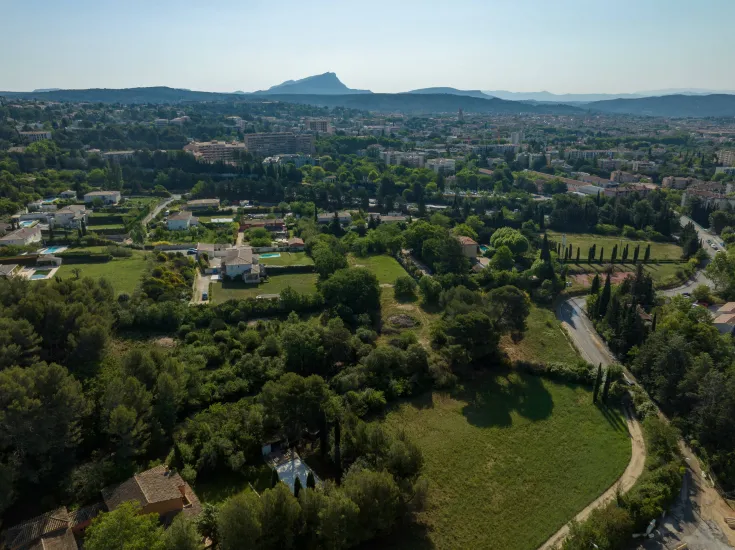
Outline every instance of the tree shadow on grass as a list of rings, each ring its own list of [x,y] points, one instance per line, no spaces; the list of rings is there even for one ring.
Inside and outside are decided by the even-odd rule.
[[[596,405],[605,418],[614,430],[626,433],[628,433],[627,425],[622,417],[612,408],[598,402]]]
[[[413,550],[430,550],[435,548],[435,544],[430,538],[430,529],[424,524],[408,520],[400,523],[395,528],[389,535],[372,539],[358,546],[358,550],[404,550],[408,549]]]
[[[553,408],[553,400],[551,395],[545,387],[540,377],[509,373],[488,378],[473,388],[465,390],[460,397],[468,403],[462,410],[463,414],[471,424],[480,427],[509,427],[512,423],[511,413],[515,411],[523,417],[533,421],[539,421],[547,418],[551,415]]]

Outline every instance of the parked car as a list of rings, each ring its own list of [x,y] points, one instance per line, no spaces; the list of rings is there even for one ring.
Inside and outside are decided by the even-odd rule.
[[[207,301],[208,299],[208,294],[207,292],[203,292],[202,295],[202,301]]]
[[[197,250],[195,249],[188,249],[187,251],[187,255],[195,255],[197,254]]]

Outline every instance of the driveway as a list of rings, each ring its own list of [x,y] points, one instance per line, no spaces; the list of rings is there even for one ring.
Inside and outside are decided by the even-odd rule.
[[[190,304],[194,305],[201,304],[209,303],[209,300],[205,301],[202,300],[202,294],[205,292],[209,293],[210,276],[206,275],[202,275],[197,271],[195,280],[193,284],[193,293],[192,298]],[[209,298],[211,299],[211,295]]]

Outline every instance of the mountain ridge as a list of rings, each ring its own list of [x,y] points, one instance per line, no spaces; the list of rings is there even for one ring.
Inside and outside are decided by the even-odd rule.
[[[486,94],[480,90],[462,90],[451,87],[431,87],[418,89],[400,93],[407,94],[447,94],[481,98],[482,99],[492,99],[494,96]]]
[[[370,94],[370,90],[351,89],[341,82],[335,72],[325,72],[325,73],[311,76],[296,80],[288,80],[264,90],[253,92],[254,95],[292,94],[325,95]]]

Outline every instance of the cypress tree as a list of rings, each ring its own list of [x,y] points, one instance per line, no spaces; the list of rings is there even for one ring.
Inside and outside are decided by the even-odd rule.
[[[602,247],[601,250],[599,261],[601,263],[603,263],[604,253],[604,247]]]
[[[612,250],[611,257],[611,263],[614,264],[617,258],[618,245],[614,245]]]
[[[605,316],[610,301],[611,295],[611,285],[610,274],[608,273],[606,277],[605,284],[602,291],[600,298],[598,302],[598,314],[601,318]]]
[[[638,260],[640,248],[640,245],[639,245],[634,249],[633,262],[635,264],[636,264]]]
[[[309,471],[306,482],[306,487],[310,489],[314,489],[316,487],[314,475],[312,471]]]
[[[294,497],[298,498],[300,492],[302,488],[302,485],[299,476],[297,475],[295,480],[294,483]]]
[[[655,312],[653,318],[651,328],[651,332],[655,332],[656,331],[657,319],[657,312]]]
[[[644,253],[644,262],[648,262],[650,258],[650,253],[651,247],[650,243],[649,243],[646,248],[645,252]]]
[[[602,380],[602,368],[601,363],[598,366],[597,375],[594,383],[593,392],[593,403],[597,402],[599,388]]]
[[[274,469],[272,469],[271,480],[271,488],[275,487],[278,484],[279,480],[279,476],[277,471],[274,467]]]
[[[579,263],[580,257],[580,247],[577,247],[576,260],[577,263]]]
[[[543,209],[540,210],[539,223],[539,227],[541,232],[545,232],[545,215]]]
[[[599,293],[601,283],[600,282],[599,273],[596,273],[594,278],[593,278],[590,290],[590,295],[595,295]]]
[[[627,259],[628,255],[628,245],[626,245],[623,247],[622,256],[622,263],[625,263]]]
[[[542,244],[541,253],[541,260],[544,261],[550,261],[551,259],[549,244],[547,235],[545,233],[544,235],[544,239]]]
[[[334,462],[337,469],[338,475],[338,480],[341,480],[342,475],[341,454],[340,444],[341,440],[341,428],[340,423],[337,419],[334,424]]]

